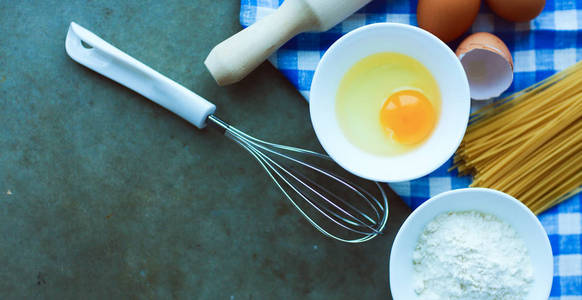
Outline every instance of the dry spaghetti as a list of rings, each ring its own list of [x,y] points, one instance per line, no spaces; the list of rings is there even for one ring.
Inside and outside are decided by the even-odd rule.
[[[455,155],[453,169],[457,168],[460,174],[472,174],[474,179],[472,186],[493,188],[507,193],[519,199],[535,213],[538,214],[582,190],[582,61],[575,65],[521,91],[500,100],[478,111],[472,115],[465,137]]]

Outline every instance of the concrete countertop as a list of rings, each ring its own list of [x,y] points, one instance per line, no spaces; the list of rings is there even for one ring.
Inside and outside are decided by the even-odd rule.
[[[267,62],[242,82],[228,87],[218,87],[208,73],[202,62],[212,47],[241,28],[238,22],[239,2],[206,0],[174,1],[73,1],[69,0],[25,1],[0,0],[0,263],[0,296],[6,299],[390,299],[388,284],[388,260],[390,247],[398,228],[410,211],[400,200],[393,196],[390,200],[390,220],[385,235],[361,245],[347,245],[325,238],[299,216],[250,155],[229,140],[210,130],[201,131],[135,93],[73,62],[64,51],[64,39],[70,22],[74,21],[94,32],[129,54],[215,103],[220,116],[252,135],[271,141],[316,150],[320,149],[309,120],[308,105],[294,88]]]

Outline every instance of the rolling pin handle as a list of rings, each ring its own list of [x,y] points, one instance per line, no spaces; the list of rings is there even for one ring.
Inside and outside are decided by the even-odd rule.
[[[250,26],[246,28],[214,47],[209,54],[204,63],[211,74],[219,85],[226,85],[238,82],[266,60],[272,53],[297,34],[309,30],[317,28],[317,20],[310,6],[303,0],[285,0],[279,9]]]

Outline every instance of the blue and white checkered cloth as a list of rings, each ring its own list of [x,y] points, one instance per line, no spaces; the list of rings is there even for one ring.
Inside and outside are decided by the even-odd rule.
[[[529,23],[515,23],[506,21],[494,15],[485,4],[481,8],[479,15],[468,33],[450,45],[454,50],[460,40],[469,33],[483,31],[494,33],[506,43],[514,58],[514,82],[508,92],[520,90],[557,72],[573,64],[582,59],[582,0],[547,0],[543,13]],[[376,0],[327,32],[319,33],[304,33],[292,39],[268,60],[284,74],[307,100],[314,71],[320,59],[328,47],[344,34],[358,27],[368,24],[382,22],[392,22],[416,25],[416,9],[417,1],[403,0]],[[550,299],[582,300],[582,196],[580,193],[540,215],[539,218],[549,236],[554,256],[554,278]],[[471,177],[457,177],[456,173],[446,172],[452,163],[450,159],[445,165],[425,177],[416,180],[390,185],[413,209],[430,197],[448,190],[467,187],[471,181]],[[240,23],[246,27],[273,12],[284,0],[241,0]]]

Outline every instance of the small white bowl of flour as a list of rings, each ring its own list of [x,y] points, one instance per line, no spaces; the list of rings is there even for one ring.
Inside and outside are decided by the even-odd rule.
[[[396,237],[391,251],[389,273],[392,297],[397,300],[433,300],[448,299],[511,300],[523,299],[527,300],[548,299],[553,279],[553,258],[548,236],[536,216],[523,204],[509,195],[492,189],[476,188],[468,188],[442,193],[428,200],[415,210],[402,225]]]

